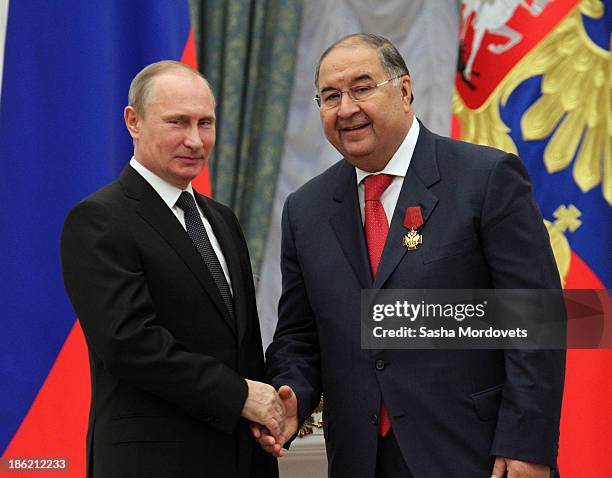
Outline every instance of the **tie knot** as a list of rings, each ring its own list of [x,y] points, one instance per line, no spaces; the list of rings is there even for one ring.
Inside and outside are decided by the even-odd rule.
[[[375,175],[371,175],[367,176],[364,180],[365,194],[365,201],[379,201],[382,194],[387,188],[393,180],[393,176],[388,174],[379,174]]]
[[[197,208],[194,197],[187,191],[183,191],[180,195],[175,204],[181,209],[185,212],[192,211],[197,211]]]

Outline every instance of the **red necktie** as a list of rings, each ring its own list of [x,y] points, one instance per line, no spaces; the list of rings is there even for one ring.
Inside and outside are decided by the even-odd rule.
[[[380,199],[381,195],[387,188],[393,180],[393,176],[385,174],[371,175],[364,179],[365,193],[365,232],[372,275],[374,279],[380,261],[388,233],[389,226],[386,214]],[[383,437],[387,434],[391,427],[390,419],[384,402],[381,400],[379,419],[379,435]]]

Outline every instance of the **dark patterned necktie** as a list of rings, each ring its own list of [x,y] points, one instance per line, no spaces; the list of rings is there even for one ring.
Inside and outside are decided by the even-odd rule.
[[[226,278],[218,258],[213,248],[200,215],[193,196],[189,192],[183,191],[176,202],[176,205],[183,210],[187,233],[196,247],[204,261],[214,280],[226,306],[232,321],[235,321],[233,298]]]

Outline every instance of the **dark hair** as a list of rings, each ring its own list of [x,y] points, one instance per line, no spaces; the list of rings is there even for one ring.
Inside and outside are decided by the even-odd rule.
[[[395,46],[386,38],[379,35],[368,33],[356,33],[344,37],[335,42],[324,51],[320,58],[316,67],[315,76],[315,88],[318,88],[318,83],[321,63],[328,54],[337,47],[346,43],[351,43],[369,46],[377,51],[379,59],[384,70],[390,77],[394,77],[402,75],[410,75],[404,59]],[[412,94],[411,104],[414,98]]]

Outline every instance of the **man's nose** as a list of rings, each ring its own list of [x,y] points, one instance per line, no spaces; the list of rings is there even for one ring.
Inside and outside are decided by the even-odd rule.
[[[203,142],[199,130],[198,126],[197,124],[188,128],[188,132],[187,130],[186,133],[184,142],[187,147],[195,149],[203,146]]]
[[[344,92],[341,97],[341,100],[338,109],[337,114],[339,117],[344,119],[349,118],[357,112],[358,112],[360,108],[357,102],[352,99],[347,92]]]

